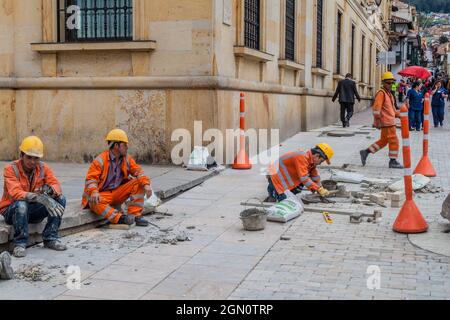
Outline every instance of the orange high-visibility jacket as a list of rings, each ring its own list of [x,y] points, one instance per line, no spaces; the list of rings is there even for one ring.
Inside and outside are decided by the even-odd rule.
[[[380,89],[376,94],[374,102],[372,106],[374,119],[374,126],[378,128],[385,127],[395,126],[395,118],[399,116],[399,111],[396,110],[394,102],[394,98],[391,93],[384,89]]]
[[[93,192],[100,192],[100,191],[106,181],[108,173],[110,160],[109,155],[109,151],[105,151],[95,158],[90,167],[86,176],[84,192],[82,200],[82,205],[85,209],[88,205],[89,199]],[[122,170],[125,183],[133,178],[137,178],[142,186],[150,185],[150,179],[144,175],[144,171],[142,169],[129,154],[128,156],[127,154],[126,161],[122,161]]]
[[[7,207],[16,201],[25,199],[26,194],[30,192],[36,192],[45,184],[46,184],[52,187],[58,196],[62,193],[60,184],[53,172],[48,165],[42,162],[35,169],[32,182],[30,183],[29,179],[23,168],[22,160],[17,160],[4,167],[4,189],[3,196],[0,202],[0,213],[4,213]]]
[[[311,150],[306,152],[302,151],[296,152],[291,152],[283,155],[275,164],[270,166],[269,171],[273,183],[277,193],[281,194],[302,184],[311,191],[314,192],[321,187],[320,177],[317,169],[313,162],[313,156]]]

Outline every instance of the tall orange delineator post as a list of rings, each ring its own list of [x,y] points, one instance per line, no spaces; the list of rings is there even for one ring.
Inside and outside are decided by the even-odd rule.
[[[246,152],[245,133],[245,94],[241,92],[240,97],[240,149],[237,155],[234,160],[232,168],[240,170],[247,170],[252,168],[249,158]]]
[[[423,155],[421,159],[414,170],[414,174],[421,174],[428,177],[436,177],[436,172],[428,156],[429,134],[430,110],[431,109],[430,104],[430,94],[426,93],[425,97],[424,112],[424,123],[423,128],[424,126],[423,147]]]
[[[404,176],[404,180],[406,200],[401,209],[393,225],[393,230],[400,233],[419,233],[427,231],[428,225],[415,203],[413,199],[412,177],[411,160],[411,154],[409,134],[408,111],[406,105],[403,105],[400,110],[401,118],[403,146],[403,159],[405,171]]]

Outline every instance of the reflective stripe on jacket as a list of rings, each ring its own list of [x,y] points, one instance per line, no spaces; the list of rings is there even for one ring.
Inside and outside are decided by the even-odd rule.
[[[92,193],[97,192],[101,189],[106,181],[108,173],[110,160],[109,155],[109,151],[105,151],[98,156],[97,156],[91,164],[86,177],[82,203],[83,208],[88,206],[89,199]],[[150,180],[144,173],[142,169],[129,154],[128,156],[127,154],[126,161],[122,161],[122,170],[124,178],[123,183],[125,183],[133,178],[137,178],[142,186],[146,185],[150,185]]]
[[[42,162],[36,167],[31,184],[28,177],[23,168],[22,160],[17,160],[4,167],[4,173],[3,171],[4,181],[4,187],[3,196],[0,202],[0,213],[3,213],[9,205],[19,200],[24,200],[27,193],[32,192],[37,192],[45,184],[51,186],[58,196],[62,193],[60,184],[53,172],[48,165]]]
[[[395,108],[394,98],[391,93],[381,88],[376,94],[374,102],[372,106],[374,119],[374,123],[376,127],[387,127],[395,125],[395,118],[399,116],[399,112]]]
[[[303,185],[313,192],[314,192],[321,187],[320,177],[316,168],[313,162],[313,156],[310,150],[306,152],[302,151],[296,152],[291,152],[284,155],[273,165],[270,166],[269,171],[272,181],[277,193],[281,194],[298,186]]]

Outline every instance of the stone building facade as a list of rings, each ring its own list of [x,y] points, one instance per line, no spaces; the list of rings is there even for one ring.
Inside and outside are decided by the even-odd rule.
[[[23,137],[33,134],[43,137],[47,160],[87,162],[105,147],[104,137],[111,128],[120,127],[128,132],[131,140],[130,150],[139,160],[155,163],[170,162],[170,152],[176,142],[171,141],[171,133],[178,128],[194,129],[194,121],[202,121],[202,128],[235,129],[239,127],[239,93],[246,93],[246,114],[247,128],[280,128],[280,139],[284,139],[300,131],[322,126],[338,119],[338,104],[330,101],[338,80],[349,71],[353,73],[364,100],[357,108],[367,107],[377,87],[383,66],[376,66],[376,53],[389,50],[388,35],[391,1],[383,0],[378,7],[374,1],[341,0],[66,0],[0,0],[0,158],[4,160],[16,158],[18,145]]]

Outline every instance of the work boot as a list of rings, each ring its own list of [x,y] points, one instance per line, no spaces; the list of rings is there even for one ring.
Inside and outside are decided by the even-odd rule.
[[[122,214],[118,221],[118,224],[122,224],[131,225],[135,223],[135,217],[131,215],[128,215]]]
[[[136,226],[138,226],[147,227],[149,224],[149,222],[141,216],[137,217],[135,219]]]
[[[60,241],[53,240],[51,241],[44,241],[44,247],[57,251],[63,251],[67,250],[67,246],[61,243]]]
[[[401,169],[405,168],[395,159],[390,159],[389,166],[389,168]]]
[[[26,256],[26,249],[23,247],[18,245],[14,247],[13,252],[13,256],[17,258],[22,258]]]
[[[13,279],[14,277],[14,272],[11,266],[11,257],[9,253],[8,252],[4,252],[0,254],[0,279],[7,280]]]
[[[364,166],[366,165],[366,161],[368,156],[370,153],[366,148],[365,150],[361,150],[360,153],[362,165]]]

